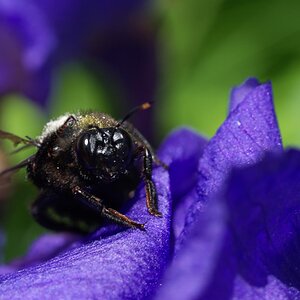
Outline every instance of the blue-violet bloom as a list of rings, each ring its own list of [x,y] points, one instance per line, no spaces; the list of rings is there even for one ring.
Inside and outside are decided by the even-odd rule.
[[[10,93],[19,93],[34,101],[42,107],[47,106],[54,76],[61,65],[74,60],[86,63],[92,67],[93,71],[101,76],[100,80],[104,79],[107,87],[120,92],[114,96],[121,101],[122,105],[128,103],[124,110],[130,109],[138,103],[154,99],[157,79],[157,72],[156,36],[149,12],[151,6],[149,1],[128,0],[124,1],[91,0],[88,4],[82,0],[63,0],[58,3],[47,0],[0,0],[0,97]],[[145,116],[150,119],[151,113]],[[142,124],[141,119],[137,122]]]
[[[207,141],[192,130],[186,128],[175,131],[165,140],[159,150],[159,157],[169,165],[169,172],[160,167],[156,168],[153,175],[159,193],[159,208],[163,215],[162,219],[149,216],[145,206],[145,195],[142,184],[137,190],[135,198],[124,212],[136,220],[146,223],[146,232],[109,225],[102,228],[84,239],[70,234],[55,234],[42,237],[34,243],[26,256],[0,269],[0,292],[3,299],[19,298],[34,299],[78,299],[247,299],[300,299],[299,268],[299,233],[300,189],[300,152],[296,150],[284,151],[273,105],[271,83],[261,84],[253,77],[232,91],[228,117],[211,140]]]
[[[49,58],[56,45],[56,39],[53,31],[47,22],[43,17],[43,13],[30,1],[25,2],[16,0],[4,0],[0,2],[0,42],[1,46],[0,53],[0,97],[11,92],[19,92],[44,106],[47,97],[49,93],[50,83]]]

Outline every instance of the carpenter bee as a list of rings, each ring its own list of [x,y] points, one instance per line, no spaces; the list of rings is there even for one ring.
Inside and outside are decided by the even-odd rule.
[[[122,214],[118,210],[136,188],[141,178],[145,184],[147,209],[151,215],[160,217],[162,213],[158,212],[157,195],[155,185],[152,179],[152,167],[153,163],[163,166],[148,142],[136,128],[126,121],[132,114],[139,110],[144,110],[150,107],[151,103],[147,102],[135,108],[120,121],[114,119],[105,113],[97,112],[85,112],[73,114],[66,114],[46,124],[40,136],[35,139],[22,138],[8,132],[0,131],[0,138],[10,139],[16,144],[23,143],[22,149],[29,147],[37,147],[36,153],[15,166],[3,171],[0,176],[12,172],[26,166],[28,178],[40,189],[39,195],[31,207],[31,212],[36,221],[46,228],[58,231],[70,231],[88,233],[100,226],[105,218],[128,227],[144,230],[144,224],[139,223]]]

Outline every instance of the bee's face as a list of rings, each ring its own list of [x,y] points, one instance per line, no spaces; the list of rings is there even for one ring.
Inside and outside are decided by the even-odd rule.
[[[81,174],[86,178],[92,180],[96,178],[106,182],[113,182],[123,174],[127,172],[128,166],[132,161],[133,151],[133,144],[131,135],[124,129],[116,126],[117,121],[107,115],[90,113],[91,114],[71,115],[67,115],[51,122],[45,127],[46,134],[42,134],[43,137],[52,139],[52,144],[47,151],[59,160],[69,152],[75,159]]]
[[[110,182],[118,178],[118,176],[125,171],[132,158],[132,143],[130,135],[124,130],[120,128],[111,127],[109,128],[100,128],[94,127],[84,131],[83,131],[77,139],[76,144],[76,152],[79,164],[83,170],[105,181]]]

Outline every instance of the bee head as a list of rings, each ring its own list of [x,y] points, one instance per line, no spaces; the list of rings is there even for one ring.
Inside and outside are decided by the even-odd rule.
[[[113,127],[103,128],[93,127],[85,131],[78,137],[76,145],[76,151],[78,159],[83,171],[85,171],[107,182],[111,182],[119,178],[120,175],[125,173],[129,164],[132,161],[133,151],[134,153],[132,140],[128,132],[121,127],[123,123],[135,113],[141,110],[148,110],[151,106],[151,102],[146,102],[131,110],[127,115]]]
[[[102,128],[93,127],[85,131],[78,137],[76,145],[76,151],[79,163],[80,163],[83,170],[105,181],[111,182],[118,178],[122,174],[125,172],[132,158],[132,141],[130,135],[123,129],[118,127]]]

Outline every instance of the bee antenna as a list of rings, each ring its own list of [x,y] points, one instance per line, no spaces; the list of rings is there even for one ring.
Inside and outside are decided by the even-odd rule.
[[[35,145],[32,144],[26,144],[16,149],[11,152],[10,151],[10,155],[11,155],[21,152],[21,151],[31,147]]]
[[[29,157],[22,161],[16,165],[6,169],[0,172],[0,177],[1,177],[7,174],[18,170],[22,168],[27,166],[31,161],[34,157],[36,155],[33,155]]]
[[[119,127],[134,114],[139,111],[146,110],[150,108],[154,102],[155,101],[148,101],[150,102],[145,102],[142,104],[133,108],[130,112],[125,115],[125,117],[116,124],[115,128],[117,128]]]

